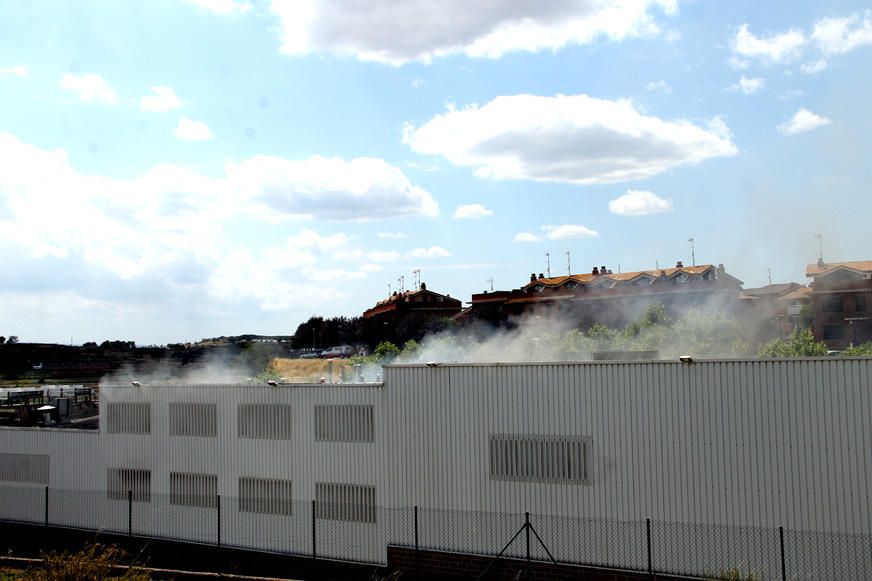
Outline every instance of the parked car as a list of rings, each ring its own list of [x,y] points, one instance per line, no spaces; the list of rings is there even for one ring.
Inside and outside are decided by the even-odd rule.
[[[333,346],[322,352],[320,356],[324,358],[350,357],[353,353],[353,349],[350,345]]]
[[[312,359],[317,358],[320,356],[319,352],[315,351],[311,352],[304,353],[298,357],[301,359]]]

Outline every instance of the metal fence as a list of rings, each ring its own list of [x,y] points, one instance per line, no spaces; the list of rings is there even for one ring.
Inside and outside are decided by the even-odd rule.
[[[154,493],[139,501],[134,494],[111,498],[105,492],[60,490],[38,487],[4,487],[0,487],[0,520],[106,532],[336,560],[385,564],[389,545],[441,551],[520,558],[667,574],[715,576],[733,568],[762,580],[823,581],[869,580],[872,576],[872,535],[801,531],[778,528],[738,527],[645,520],[627,521],[520,513],[516,514],[409,508],[367,507],[317,504],[313,501],[271,502],[219,496],[204,502]]]

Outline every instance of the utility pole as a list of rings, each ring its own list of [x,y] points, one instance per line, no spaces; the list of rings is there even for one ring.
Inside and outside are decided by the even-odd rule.
[[[572,276],[571,266],[571,262],[570,251],[566,251],[567,261],[567,272],[568,276]]]
[[[546,261],[546,269],[547,277],[549,278],[551,277],[550,268],[550,253],[545,253]]]
[[[692,236],[691,238],[687,239],[691,246],[692,260],[692,266],[695,266],[695,240]]]
[[[819,262],[823,263],[822,246],[822,233],[818,233],[813,235],[813,237],[817,238],[819,243],[819,251],[818,258]]]

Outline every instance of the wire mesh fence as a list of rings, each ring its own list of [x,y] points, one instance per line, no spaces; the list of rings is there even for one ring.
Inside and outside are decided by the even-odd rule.
[[[281,499],[214,496],[205,499],[188,495],[151,493],[143,495],[49,489],[41,486],[1,486],[0,491],[0,520],[99,531],[310,557],[379,564],[386,564],[388,546],[529,559],[667,574],[714,577],[734,569],[762,580],[801,581],[856,581],[872,579],[872,535],[642,520],[620,520],[534,514],[365,506]]]

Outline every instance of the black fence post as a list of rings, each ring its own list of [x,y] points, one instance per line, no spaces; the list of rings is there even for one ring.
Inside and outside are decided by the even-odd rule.
[[[311,506],[312,526],[312,558],[315,559],[317,558],[316,547],[316,501],[312,500]]]
[[[525,525],[524,525],[526,536],[526,559],[529,564],[531,558],[530,543],[530,513],[525,511]]]
[[[220,494],[216,494],[217,521],[217,545],[220,549],[221,545],[221,498]]]
[[[786,581],[787,578],[786,573],[786,564],[784,542],[784,529],[780,525],[779,529],[780,551],[781,561],[782,581]]]
[[[128,538],[132,537],[132,523],[133,519],[132,514],[132,490],[128,490]]]
[[[419,539],[418,516],[418,505],[414,505],[414,535],[415,551],[418,552],[419,550]]]
[[[651,519],[647,517],[646,522],[647,553],[648,573],[649,577],[653,575],[652,552],[651,525]]]
[[[49,522],[49,487],[45,485],[44,513],[44,526],[48,528]]]

